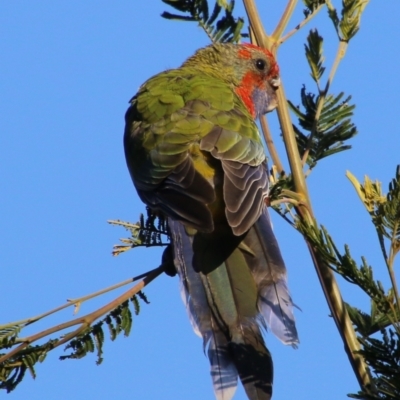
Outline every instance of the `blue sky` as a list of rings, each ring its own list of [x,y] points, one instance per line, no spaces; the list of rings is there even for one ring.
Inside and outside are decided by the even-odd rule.
[[[126,279],[160,265],[160,252],[138,249],[117,258],[111,257],[111,248],[125,232],[106,223],[108,219],[136,220],[144,208],[137,197],[126,168],[122,147],[123,119],[129,100],[145,80],[162,70],[179,66],[196,49],[209,43],[205,34],[195,24],[166,21],[158,15],[169,8],[160,1],[138,3],[131,0],[107,1],[45,1],[16,1],[0,3],[0,188],[1,223],[0,264],[2,269],[0,322],[7,322],[33,316],[75,298]],[[345,173],[348,169],[360,179],[366,174],[382,181],[385,191],[399,161],[400,138],[398,126],[399,102],[396,96],[400,87],[398,44],[400,40],[398,25],[400,4],[397,0],[373,1],[366,9],[360,32],[352,42],[331,87],[334,93],[344,90],[357,106],[354,119],[360,133],[352,140],[353,149],[322,161],[308,180],[313,206],[320,223],[325,225],[340,248],[347,242],[357,260],[363,254],[375,268],[375,275],[386,284],[387,280],[374,230]],[[114,398],[161,399],[213,399],[207,358],[203,354],[201,341],[192,331],[180,298],[177,279],[161,276],[145,290],[150,302],[135,319],[131,335],[105,344],[105,360],[101,366],[95,366],[95,355],[76,361],[59,361],[62,350],[54,351],[37,369],[37,380],[29,377],[9,396],[9,400]],[[301,343],[298,350],[284,346],[269,334],[266,339],[275,363],[274,400],[340,399],[357,390],[357,385],[323,296],[311,261],[301,236],[273,214],[274,228],[289,270],[289,283],[294,300],[303,310],[296,314]],[[302,83],[313,89],[304,55],[304,40],[309,28],[317,26],[326,40],[325,52],[327,67],[332,64],[337,42],[324,10],[309,26],[287,42],[280,50],[278,59],[287,96],[297,105]],[[340,281],[345,300],[360,307],[368,308],[368,300],[357,289]],[[286,3],[282,1],[278,8],[270,9],[272,1],[260,8],[269,33]],[[32,328],[27,334],[71,318],[72,309]],[[80,316],[111,300],[114,294],[82,305]],[[295,26],[302,18],[300,4],[291,25]],[[270,119],[278,143],[279,131],[273,114]],[[235,400],[245,399],[243,390],[239,388]]]

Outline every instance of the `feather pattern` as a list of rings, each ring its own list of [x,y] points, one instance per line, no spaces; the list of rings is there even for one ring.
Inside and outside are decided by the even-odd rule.
[[[181,296],[186,307],[190,321],[194,330],[197,335],[203,338],[205,348],[210,338],[212,332],[211,323],[211,311],[208,305],[206,295],[200,274],[196,273],[192,267],[193,250],[192,249],[192,238],[187,234],[183,225],[169,217],[168,223],[174,245],[174,262],[180,278],[181,290]]]
[[[233,396],[237,388],[238,376],[238,372],[231,356],[229,349],[229,343],[225,335],[224,335],[214,323],[213,328],[213,333],[210,339],[208,350],[208,355],[210,362],[210,371],[214,389],[214,392],[217,400],[230,400]]]
[[[285,265],[283,260],[275,237],[273,233],[270,218],[266,207],[259,219],[249,231],[242,243],[243,247],[246,251],[244,253],[254,278],[257,284],[259,296],[258,301],[258,308],[263,318],[263,322],[272,332],[277,337],[285,344],[296,346],[299,341],[293,311],[294,306],[287,285],[287,275]]]
[[[257,221],[264,207],[264,200],[267,196],[268,190],[268,174],[264,164],[256,167],[231,161],[223,160],[222,166],[225,173],[224,188],[224,196],[226,207],[226,217],[235,235],[240,235],[248,231],[253,224]]]
[[[267,326],[277,338],[279,338],[284,344],[296,347],[299,342],[293,311],[294,305],[290,296],[285,278],[280,279],[272,285],[264,287],[260,292],[260,296],[258,306]]]
[[[220,267],[207,274],[195,271],[192,265],[193,255],[193,236],[188,234],[184,226],[179,222],[169,219],[169,225],[174,246],[174,258],[181,282],[181,294],[194,330],[203,340],[203,345],[208,351],[215,394],[218,400],[230,400],[236,389],[238,375],[241,379],[250,400],[265,400],[271,397],[273,372],[272,361],[261,334],[261,328],[267,326],[283,343],[294,345],[298,342],[297,332],[294,324],[293,305],[286,284],[286,272],[270,223],[268,213],[265,208],[262,215],[240,244]],[[220,291],[222,283],[225,289]]]
[[[183,225],[169,218],[168,222],[174,246],[175,264],[177,267],[180,278],[181,290],[181,296],[185,306],[194,331],[199,336],[203,338],[203,346],[205,351],[208,345],[208,355],[211,367],[211,375],[213,383],[215,395],[218,400],[230,400],[233,396],[237,387],[238,374],[234,363],[229,353],[227,339],[216,324],[212,316],[211,309],[209,306],[201,274],[194,271],[192,264],[193,251],[192,248],[192,238],[187,234]]]

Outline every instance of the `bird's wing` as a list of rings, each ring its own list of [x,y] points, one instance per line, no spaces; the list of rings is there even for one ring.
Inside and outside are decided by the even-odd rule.
[[[139,194],[144,202],[154,208],[161,209],[167,215],[187,225],[204,232],[211,232],[214,228],[214,221],[224,201],[226,205],[226,217],[235,234],[239,235],[245,232],[258,218],[261,212],[260,199],[266,196],[268,183],[265,168],[261,165],[266,160],[257,127],[231,86],[220,80],[199,74],[189,69],[185,72],[172,70],[154,77],[143,85],[136,96],[131,101],[131,105],[126,114],[126,127],[124,141],[127,163],[132,177]],[[221,194],[216,188],[220,182],[223,187]],[[216,199],[223,195],[223,201]]]

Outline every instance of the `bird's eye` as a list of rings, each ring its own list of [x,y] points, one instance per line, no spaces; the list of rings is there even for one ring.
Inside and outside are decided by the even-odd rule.
[[[261,71],[265,70],[266,66],[266,61],[262,59],[258,59],[255,61],[255,65],[257,69]]]

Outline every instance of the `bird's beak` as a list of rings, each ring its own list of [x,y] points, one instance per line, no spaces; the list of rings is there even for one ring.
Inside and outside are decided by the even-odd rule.
[[[277,90],[281,83],[280,76],[278,75],[274,77],[270,80],[270,84],[274,90]]]

